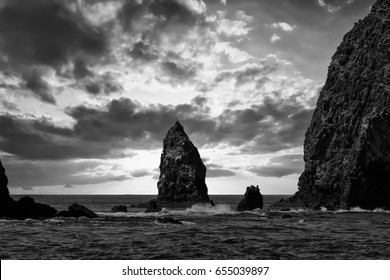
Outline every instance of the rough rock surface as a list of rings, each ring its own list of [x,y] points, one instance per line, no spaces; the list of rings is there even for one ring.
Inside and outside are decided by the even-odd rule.
[[[160,212],[162,210],[161,207],[159,207],[156,201],[157,200],[151,200],[149,203],[149,204],[146,210],[144,211],[147,213],[156,212]]]
[[[351,31],[347,33],[332,59],[329,69],[326,83],[321,92],[318,101],[312,120],[305,137],[304,150],[305,169],[299,180],[299,190],[293,197],[277,206],[289,205],[317,208],[323,206],[330,208],[346,208],[358,206],[364,208],[370,209],[379,207],[384,208],[390,208],[390,0],[378,0],[372,7],[370,14],[356,24]]]
[[[254,187],[253,185],[249,187],[247,187],[247,188],[243,198],[239,203],[236,209],[236,211],[249,211],[258,208],[262,209],[263,207],[263,197],[261,194],[258,186]]]
[[[117,206],[113,206],[111,210],[112,213],[119,212],[127,212],[127,207],[124,205],[115,205]]]
[[[177,121],[169,130],[163,142],[163,151],[161,156],[160,169],[160,175],[158,183],[158,193],[157,202],[161,205],[165,205],[173,203],[188,203],[209,202],[208,191],[205,181],[206,173],[206,168],[202,161],[198,151],[184,131],[183,126]]]
[[[86,207],[75,203],[68,207],[68,211],[63,211],[59,212],[56,216],[63,217],[83,217],[94,218],[98,217],[97,214],[92,211]]]
[[[21,198],[17,201],[15,201],[10,197],[8,187],[8,179],[5,173],[5,170],[0,160],[0,217],[3,217],[15,219],[24,219],[31,218],[35,219],[53,217],[57,213],[56,209],[48,205],[44,204],[36,203],[33,198],[27,196]]]

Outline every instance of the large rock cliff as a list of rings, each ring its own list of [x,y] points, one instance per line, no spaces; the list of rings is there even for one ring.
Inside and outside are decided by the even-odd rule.
[[[206,168],[202,161],[198,151],[185,132],[182,125],[177,121],[169,130],[163,142],[163,151],[161,156],[160,169],[160,175],[158,183],[158,193],[157,202],[161,205],[180,203],[186,203],[209,202],[208,191],[205,181],[206,173]]]
[[[370,209],[378,207],[390,208],[390,0],[378,0],[373,6],[368,16],[358,22],[345,36],[333,57],[330,65],[326,82],[320,94],[316,108],[309,128],[306,133],[304,145],[304,152],[305,170],[298,180],[299,191],[288,201],[283,204],[312,207],[326,206],[338,208],[347,208],[357,206]]]

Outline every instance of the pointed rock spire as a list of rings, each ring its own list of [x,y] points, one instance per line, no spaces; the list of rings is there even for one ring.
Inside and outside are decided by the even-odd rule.
[[[159,204],[184,203],[209,202],[208,191],[205,181],[206,173],[206,168],[202,161],[197,149],[190,140],[179,121],[177,121],[169,130],[163,142],[163,151],[161,156],[160,169],[160,175],[158,183],[158,194],[157,201]]]

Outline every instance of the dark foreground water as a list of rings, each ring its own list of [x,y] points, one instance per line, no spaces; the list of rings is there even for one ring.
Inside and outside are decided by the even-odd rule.
[[[35,196],[36,201],[49,204],[62,211],[73,203],[80,203],[98,213],[99,217],[95,219],[79,218],[58,218],[43,220],[0,220],[0,259],[390,259],[390,212],[381,210],[367,211],[356,209],[349,211],[307,211],[299,210],[284,212],[261,210],[238,213],[233,210],[243,196],[211,196],[217,205],[213,208],[198,205],[185,209],[164,209],[161,213],[147,214],[140,211],[145,209],[130,209],[130,213],[110,213],[111,206],[122,204],[129,205],[147,201],[154,196]],[[160,224],[156,222],[156,217],[171,217],[182,221],[184,225]],[[277,201],[284,196],[265,196],[265,206]]]

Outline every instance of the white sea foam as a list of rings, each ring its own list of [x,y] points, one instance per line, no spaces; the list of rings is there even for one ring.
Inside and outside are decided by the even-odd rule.
[[[238,214],[238,212],[232,210],[228,204],[218,204],[214,206],[214,207],[208,204],[194,204],[190,208],[182,209],[172,209],[164,208],[159,212],[153,212],[149,213],[141,212],[118,212],[114,213],[106,212],[97,212],[98,216],[115,217],[149,217],[172,216],[200,216],[209,215],[232,214]]]
[[[235,214],[236,212],[231,210],[230,206],[227,204],[218,204],[214,206],[212,206],[209,204],[196,204],[191,206],[191,207],[186,209],[186,212],[192,214],[190,213],[205,214],[210,215],[229,214]]]
[[[56,218],[52,218],[50,219],[46,219],[45,222],[54,223],[65,223],[65,220]]]
[[[347,210],[345,209],[340,209],[335,212],[338,213],[355,212],[360,213],[390,213],[390,211],[385,209],[377,208],[373,210],[361,209],[363,208],[357,207],[353,207]]]

